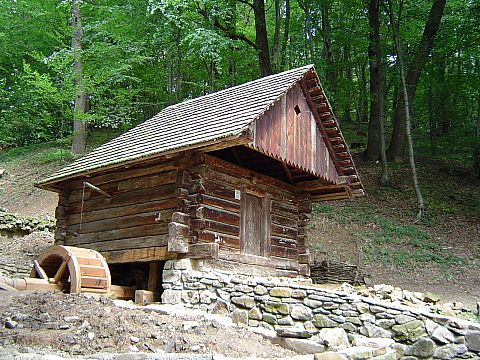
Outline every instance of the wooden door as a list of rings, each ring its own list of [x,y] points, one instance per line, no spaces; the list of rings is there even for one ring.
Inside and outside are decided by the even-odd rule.
[[[248,254],[260,256],[270,256],[270,198],[267,196],[258,196],[244,191],[242,198],[241,215],[241,252]]]

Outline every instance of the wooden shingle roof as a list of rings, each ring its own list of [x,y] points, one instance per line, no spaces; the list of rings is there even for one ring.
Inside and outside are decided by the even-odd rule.
[[[308,84],[310,89],[313,73],[318,83],[313,64],[266,77],[167,107],[150,119],[135,127],[70,164],[39,183],[39,187],[51,188],[53,184],[72,178],[84,175],[124,163],[191,148],[241,135],[256,119],[259,119],[280,97],[301,80],[303,85]],[[337,143],[345,144],[343,137],[339,132],[331,132]],[[352,159],[345,146],[341,146],[342,153],[347,152],[347,158]],[[327,101],[329,113],[333,116]],[[339,174],[344,172],[339,168]],[[345,160],[343,155],[341,161]]]

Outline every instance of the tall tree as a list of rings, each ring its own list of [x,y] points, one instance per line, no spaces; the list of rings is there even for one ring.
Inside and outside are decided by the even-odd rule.
[[[75,154],[79,154],[84,152],[86,147],[86,124],[84,120],[84,116],[87,104],[87,95],[84,82],[83,73],[82,48],[83,28],[79,0],[71,0],[71,24],[73,32],[72,33],[71,44],[73,52],[73,67],[75,74],[75,87],[74,110],[73,128],[72,151]]]
[[[409,154],[409,160],[412,172],[412,176],[417,200],[418,211],[417,218],[420,219],[424,216],[425,208],[423,196],[420,187],[418,179],[414,155],[413,142],[411,132],[411,125],[410,108],[411,110],[410,100],[408,95],[407,82],[403,60],[403,57],[400,42],[400,37],[398,27],[395,22],[392,6],[392,0],[388,0],[388,9],[390,20],[392,26],[395,45],[400,73],[401,84],[402,86],[403,103],[405,115],[405,124],[406,128],[405,131],[408,144]]]
[[[268,40],[266,23],[265,12],[265,4],[264,0],[253,0],[253,7],[255,19],[255,35],[256,33],[255,42],[256,49],[258,52],[259,61],[259,65],[260,71],[262,76],[267,76],[273,74],[273,71],[270,59],[269,43]]]
[[[425,25],[422,37],[406,73],[407,99],[411,103],[414,98],[417,86],[419,80],[424,66],[432,49],[434,38],[439,28],[446,2],[446,0],[435,0],[432,4],[428,18]],[[390,146],[387,152],[388,158],[394,161],[398,161],[402,160],[404,156],[406,136],[406,123],[405,100],[400,90],[397,97],[395,110],[393,118],[393,124],[394,126]]]
[[[379,0],[369,0],[368,7],[369,31],[369,35],[368,56],[370,72],[370,115],[368,125],[368,139],[365,154],[366,159],[370,161],[377,161],[380,157],[380,126],[379,97],[384,95],[380,93],[381,80],[380,75],[381,54],[380,31],[380,17],[379,19],[380,5]]]

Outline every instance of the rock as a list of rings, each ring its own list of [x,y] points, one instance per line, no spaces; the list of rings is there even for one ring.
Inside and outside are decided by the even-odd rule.
[[[357,311],[363,314],[364,313],[370,312],[369,311],[369,305],[365,303],[359,303],[355,306],[357,307]]]
[[[183,302],[190,304],[197,304],[200,300],[199,292],[194,290],[184,290],[182,291],[181,292],[181,298]]]
[[[246,310],[236,309],[231,313],[231,318],[234,323],[239,324],[243,324],[247,325],[248,323],[248,314]]]
[[[364,322],[375,323],[375,316],[371,315],[373,314],[366,313],[362,313],[359,317],[360,320]]]
[[[357,327],[351,323],[349,322],[345,322],[347,323],[341,324],[340,323],[339,327],[347,331],[352,333],[357,331]]]
[[[291,309],[291,311],[290,315],[293,319],[298,320],[307,321],[305,320],[310,320],[313,318],[313,314],[311,309],[303,305],[293,305]]]
[[[218,298],[214,306],[211,311],[214,314],[222,314],[226,315],[230,312],[228,311],[229,305],[226,301],[219,299]]]
[[[88,332],[87,335],[88,339],[91,341],[94,339],[95,335],[95,333],[93,332]]]
[[[395,338],[401,341],[404,340],[414,341],[423,336],[426,335],[423,322],[419,320],[413,320],[415,321],[408,322],[404,324],[398,325],[393,325],[392,330],[395,334]]]
[[[300,338],[304,339],[309,338],[313,335],[312,334],[303,328],[297,327],[280,327],[276,330],[277,332],[277,336],[282,337],[296,338]]]
[[[357,337],[352,341],[352,345],[355,346],[365,346],[373,348],[391,347],[395,343],[393,339],[387,338],[365,338]]]
[[[397,356],[395,350],[391,349],[387,349],[387,350],[385,353],[385,354],[373,356],[372,360],[396,360],[397,358]]]
[[[314,317],[313,323],[316,327],[321,328],[332,328],[338,326],[338,323],[337,323],[329,318],[328,316],[319,314],[316,314]]]
[[[178,270],[163,270],[162,274],[162,278],[163,282],[174,283],[180,280],[182,272]]]
[[[236,297],[232,297],[231,300],[233,303],[242,307],[244,307],[248,309],[252,309],[255,305],[256,304],[254,299],[252,297],[245,295],[244,296]]]
[[[256,307],[253,307],[248,313],[249,320],[250,319],[257,320],[261,320],[262,318],[262,314],[260,310]]]
[[[271,302],[267,301],[266,303],[261,305],[262,309],[266,312],[268,312],[274,314],[279,314],[288,315],[289,313],[289,307],[287,304],[283,303]]]
[[[81,321],[80,317],[76,316],[66,316],[65,318],[64,316],[64,321],[67,322],[74,322]]]
[[[303,302],[303,304],[313,309],[316,309],[321,307],[323,303],[320,301],[308,298],[305,298]]]
[[[394,324],[395,326],[395,321],[392,319],[380,319],[376,321],[376,325],[384,329],[390,329]]]
[[[455,337],[454,334],[445,327],[438,324],[432,321],[427,319],[425,323],[425,327],[430,337],[435,341],[439,342],[443,344],[453,343],[455,341]]]
[[[436,349],[434,354],[434,358],[442,359],[446,360],[448,359],[452,359],[459,355],[460,355],[468,351],[467,347],[465,345],[461,344],[460,345],[454,344],[450,344],[442,346]]]
[[[304,354],[309,354],[320,353],[325,351],[325,346],[316,341],[304,339],[290,338],[280,338],[279,344],[284,347],[293,351]]]
[[[392,334],[388,331],[382,328],[377,326],[370,323],[365,323],[359,330],[360,334],[364,335],[368,337],[377,338],[391,338]]]
[[[306,297],[307,295],[306,291],[305,290],[295,289],[292,291],[291,297],[297,299],[301,299]]]
[[[316,353],[314,356],[314,360],[348,360],[347,356],[345,354],[329,351],[321,353]]]
[[[257,285],[253,290],[255,294],[260,295],[264,295],[268,293],[268,291],[266,287],[261,285]]]
[[[291,316],[286,316],[277,320],[279,325],[290,326],[294,326],[295,324]]]
[[[263,321],[268,324],[272,325],[276,325],[277,324],[277,320],[276,316],[271,314],[265,313],[262,316],[262,321]]]
[[[437,294],[435,294],[431,292],[428,292],[424,294],[423,301],[427,303],[431,303],[435,304],[439,302],[441,299],[441,297]]]
[[[137,346],[133,345],[129,345],[128,347],[128,351],[131,352],[135,352],[133,353],[139,352],[139,348],[138,350]]]
[[[322,328],[319,333],[318,336],[329,349],[344,349],[350,346],[349,339],[348,341],[348,336],[344,329],[338,328]]]
[[[435,350],[435,344],[431,339],[427,338],[420,338],[420,339],[416,341],[413,345],[409,346],[404,354],[414,356],[418,358],[428,358],[432,356],[434,354]]]
[[[215,294],[212,292],[208,290],[203,290],[205,291],[201,291],[199,295],[200,297],[200,302],[204,304],[209,304],[213,302],[217,298]]]
[[[162,303],[167,304],[177,304],[181,303],[181,293],[180,291],[172,290],[166,289],[168,290],[164,290],[161,296],[162,300]]]
[[[274,287],[269,291],[270,296],[275,297],[284,298],[291,297],[292,290],[290,288],[286,287]]]
[[[4,168],[0,168],[0,178],[4,175],[6,170]]]
[[[201,347],[198,345],[194,345],[190,347],[190,349],[192,352],[196,352],[200,351]]]
[[[16,321],[12,320],[7,320],[4,325],[5,325],[5,328],[9,329],[13,329],[19,324]]]
[[[348,359],[353,360],[358,360],[371,359],[373,356],[373,352],[371,348],[363,346],[355,346],[353,347],[347,348],[341,351],[341,353],[346,355]]]
[[[346,319],[344,317],[336,315],[330,315],[329,318],[334,321],[340,324],[342,324],[346,322]]]
[[[200,323],[196,321],[184,321],[182,324],[183,329],[184,331],[188,331],[192,329],[198,328],[200,325]]]
[[[468,349],[467,350],[480,352],[480,331],[468,331],[465,336],[465,343]]]
[[[408,315],[400,314],[396,316],[395,317],[395,322],[398,324],[404,324],[408,322],[414,321],[416,319],[413,317]]]
[[[140,340],[139,338],[135,336],[132,336],[129,338],[130,342],[134,344],[139,342]]]

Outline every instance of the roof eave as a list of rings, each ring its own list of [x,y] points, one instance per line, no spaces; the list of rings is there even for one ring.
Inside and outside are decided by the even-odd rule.
[[[127,166],[131,166],[141,162],[163,157],[168,158],[181,152],[192,150],[210,151],[214,149],[219,149],[232,146],[247,144],[252,141],[251,133],[247,130],[241,132],[238,134],[228,136],[205,142],[177,148],[140,157],[135,159],[124,161],[95,168],[80,172],[57,177],[48,178],[33,185],[36,187],[45,190],[56,192],[60,192],[61,183],[68,180],[77,179],[83,177],[90,177],[97,173],[115,169]]]

